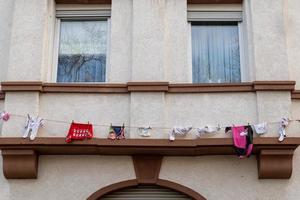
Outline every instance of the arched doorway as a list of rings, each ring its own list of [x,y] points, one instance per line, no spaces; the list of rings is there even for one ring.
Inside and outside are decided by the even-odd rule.
[[[87,200],[132,200],[142,200],[146,199],[157,200],[162,200],[166,199],[173,200],[207,200],[203,196],[191,189],[176,183],[165,180],[160,179],[154,184],[140,184],[135,180],[131,180],[125,181],[110,185],[99,190],[92,194]]]
[[[147,199],[156,200],[193,200],[185,194],[179,192],[171,189],[155,185],[137,185],[139,186],[135,186],[115,191],[104,196],[99,198],[99,200],[143,200]]]

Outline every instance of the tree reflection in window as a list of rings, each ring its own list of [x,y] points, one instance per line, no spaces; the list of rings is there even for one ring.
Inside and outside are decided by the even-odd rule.
[[[58,62],[57,78],[57,82],[104,82],[106,73],[106,60],[107,38],[107,21],[63,21],[62,19],[60,30],[60,40]]]

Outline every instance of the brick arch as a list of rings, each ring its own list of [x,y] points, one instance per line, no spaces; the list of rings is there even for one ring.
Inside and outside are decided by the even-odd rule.
[[[104,196],[105,195],[118,190],[124,189],[126,188],[141,185],[139,184],[137,179],[132,179],[134,180],[130,180],[124,181],[110,185],[100,189],[87,198],[87,200],[97,200]],[[204,197],[195,191],[189,188],[171,181],[160,179],[158,179],[156,183],[150,184],[151,185],[155,185],[171,189],[184,194],[193,199],[194,200],[207,200]]]

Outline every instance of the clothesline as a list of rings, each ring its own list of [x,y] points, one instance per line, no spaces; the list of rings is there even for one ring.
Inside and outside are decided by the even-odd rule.
[[[147,128],[164,130],[170,130],[174,128],[175,127],[158,127],[146,126],[148,127],[142,126],[129,126],[125,125],[126,128]],[[43,118],[44,122],[45,121],[56,123],[66,124],[70,125],[72,122],[65,121]],[[91,123],[96,127],[109,127],[112,125],[110,124],[99,124]],[[216,127],[222,129],[236,125],[237,124],[230,124],[230,125],[223,126],[225,125],[219,126],[221,125],[214,126],[210,126],[212,127]],[[27,118],[27,116],[23,115],[10,113],[10,115],[14,117]],[[268,124],[278,124],[281,122],[279,121],[274,121],[270,122],[265,122]],[[289,119],[289,122],[300,122],[300,119]],[[196,128],[192,126],[192,130],[196,130],[199,128]],[[253,125],[255,124],[249,123],[246,124]]]

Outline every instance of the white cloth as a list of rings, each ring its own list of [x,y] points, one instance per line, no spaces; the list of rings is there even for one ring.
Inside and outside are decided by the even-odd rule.
[[[280,122],[279,131],[278,129],[279,137],[278,139],[281,143],[286,137],[286,130],[285,130],[289,123],[289,119],[287,118],[282,118]]]
[[[146,127],[148,128],[144,127],[140,127],[138,128],[139,132],[139,135],[143,137],[149,137],[152,135],[150,133],[151,127]]]
[[[183,136],[187,135],[192,129],[192,127],[174,127],[170,133],[169,137],[170,141],[174,141],[175,139],[175,137],[176,135]]]
[[[200,137],[205,134],[218,132],[219,131],[221,130],[220,126],[216,127],[210,126],[204,126],[206,127],[197,128],[198,134],[197,132],[197,137]]]
[[[255,130],[256,134],[261,135],[265,134],[267,132],[268,128],[267,124],[265,121],[264,123],[260,123],[260,124],[253,125],[253,129]]]
[[[43,119],[39,117],[38,117],[35,118],[31,117],[28,113],[27,118],[26,124],[24,130],[23,138],[27,138],[28,137],[31,139],[29,140],[34,140],[36,138],[38,131],[38,130],[42,125],[43,127]]]

